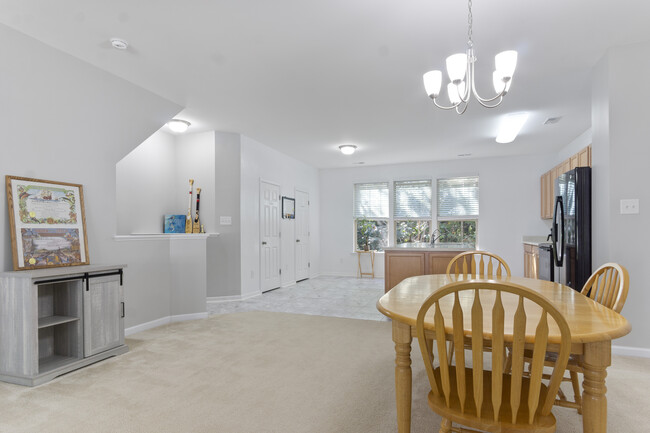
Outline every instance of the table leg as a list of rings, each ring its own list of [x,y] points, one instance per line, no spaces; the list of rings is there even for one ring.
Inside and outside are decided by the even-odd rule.
[[[396,357],[395,362],[395,378],[398,433],[410,433],[411,415],[412,387],[412,381],[411,358],[410,356],[412,339],[410,326],[400,322],[393,320],[392,324],[393,336],[393,340],[395,344]]]
[[[607,433],[607,405],[605,381],[607,368],[611,363],[611,341],[600,341],[602,342],[588,343],[584,345],[583,366],[584,375],[582,400],[583,412],[583,433]]]

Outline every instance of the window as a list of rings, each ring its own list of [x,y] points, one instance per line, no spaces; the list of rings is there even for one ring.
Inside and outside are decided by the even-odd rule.
[[[373,183],[355,184],[354,189],[354,215],[355,237],[355,247],[359,250],[381,250],[388,245],[389,196],[389,189],[387,181],[380,183]]]
[[[476,247],[477,231],[477,224],[479,213],[479,192],[478,177],[458,177],[460,178],[442,179],[437,180],[438,228],[437,242],[444,243],[467,243],[472,247]]]
[[[394,184],[394,206],[395,244],[417,242],[430,242],[431,226],[432,220],[432,189],[430,180],[421,180],[417,181],[396,181]]]

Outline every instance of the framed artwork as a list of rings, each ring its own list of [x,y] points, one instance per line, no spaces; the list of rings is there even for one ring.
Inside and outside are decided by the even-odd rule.
[[[282,199],[282,218],[289,219],[295,219],[295,200],[296,199],[283,196]]]
[[[14,270],[21,270],[80,265],[85,265],[89,263],[82,185],[52,181],[11,176],[6,176],[6,184]]]
[[[164,222],[163,233],[185,233],[186,227],[186,215],[164,215]]]

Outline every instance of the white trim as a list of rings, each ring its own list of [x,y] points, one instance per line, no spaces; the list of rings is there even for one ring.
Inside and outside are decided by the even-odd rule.
[[[125,336],[129,336],[134,334],[140,332],[158,327],[164,325],[175,322],[187,321],[188,320],[203,319],[208,317],[208,312],[198,313],[180,315],[172,316],[168,316],[151,321],[131,327],[125,329]]]
[[[171,322],[170,316],[169,316],[158,319],[131,327],[125,329],[125,336],[129,336],[133,334],[167,324]]]
[[[118,242],[131,241],[142,241],[179,239],[188,240],[204,240],[210,237],[214,237],[219,236],[219,233],[207,233],[203,234],[199,233],[195,234],[174,234],[169,233],[165,234],[143,234],[121,235],[114,235],[113,239]]]
[[[286,288],[294,285],[298,282],[294,280],[294,281],[289,282],[284,284],[281,284],[280,288]]]
[[[650,358],[650,349],[646,348],[631,347],[625,346],[618,346],[612,345],[612,353],[616,355],[627,356],[631,356],[645,358]]]
[[[170,317],[172,323],[179,322],[187,321],[191,320],[204,319],[208,317],[208,313],[207,312],[203,312],[201,313],[193,313],[189,314],[175,315]]]
[[[259,296],[263,293],[255,293],[244,295],[218,296],[220,297],[207,297],[207,304],[216,304],[226,302],[243,301],[255,297]]]

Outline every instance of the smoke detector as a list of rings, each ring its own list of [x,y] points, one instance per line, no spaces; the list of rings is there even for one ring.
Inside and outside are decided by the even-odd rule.
[[[128,42],[122,39],[118,38],[112,38],[111,40],[110,38],[111,45],[115,48],[119,50],[126,50],[128,47]]]

